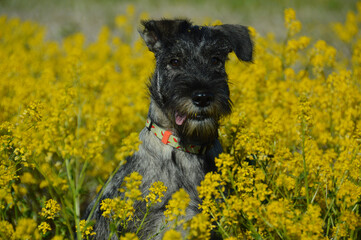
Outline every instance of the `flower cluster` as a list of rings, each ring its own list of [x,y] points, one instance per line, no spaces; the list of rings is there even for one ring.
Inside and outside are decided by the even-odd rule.
[[[100,205],[100,210],[103,211],[102,215],[107,218],[111,218],[115,221],[117,221],[124,227],[128,221],[133,219],[135,209],[133,208],[133,204],[137,201],[142,200],[142,196],[141,192],[139,188],[142,181],[142,177],[138,172],[134,172],[125,177],[122,186],[119,191],[124,194],[120,197],[117,197],[113,199],[108,198],[103,200]]]
[[[96,235],[95,231],[94,233],[93,231],[93,227],[89,225],[86,224],[88,223],[84,220],[81,220],[79,226],[80,226],[80,230],[82,239],[89,239],[90,236]]]
[[[208,215],[203,213],[200,213],[195,216],[188,222],[185,225],[185,227],[188,231],[187,239],[192,239],[205,240],[209,239],[211,234],[210,232],[213,228]]]
[[[47,232],[51,230],[51,229],[50,225],[46,222],[42,222],[39,226],[38,224],[38,229],[43,233],[41,234],[46,234]]]
[[[191,202],[188,194],[183,188],[174,194],[166,205],[164,228],[159,231],[167,239],[208,239],[212,231],[226,239],[360,239],[361,233],[360,203],[361,199],[361,31],[361,3],[357,3],[356,10],[348,12],[344,23],[334,23],[331,29],[339,39],[338,45],[332,45],[338,40],[328,41],[301,35],[302,25],[293,9],[285,9],[284,16],[286,38],[280,41],[271,34],[263,37],[253,28],[249,28],[255,47],[253,64],[240,63],[234,53],[230,54],[226,66],[229,79],[233,113],[220,121],[219,138],[224,150],[216,160],[218,171],[207,174],[197,190],[202,202],[198,207],[203,212],[190,219],[183,218]],[[58,42],[44,40],[46,29],[38,24],[4,16],[0,17],[0,59],[6,59],[0,66],[0,237],[6,239],[74,239],[74,226],[78,228],[77,239],[90,238],[95,234],[89,221],[80,220],[81,210],[88,202],[88,197],[101,187],[139,146],[138,133],[144,127],[149,101],[146,85],[154,65],[154,56],[134,32],[140,18],[146,18],[148,14],[139,12],[132,6],[128,6],[124,13],[116,18],[112,29],[103,26],[96,41],[88,42],[82,33],[66,36]],[[162,182],[156,182],[143,193],[139,190],[143,177],[137,173],[133,173],[125,178],[117,198],[103,200],[100,204],[103,216],[109,219],[113,235],[119,225],[125,227],[132,221],[140,226],[136,233],[116,233],[120,239],[149,238],[153,236],[137,236],[152,207],[162,205],[167,188]],[[135,202],[143,202],[145,219],[135,219]]]
[[[40,215],[47,218],[48,219],[54,219],[55,215],[60,211],[60,207],[58,203],[55,200],[51,199],[47,201],[46,200],[45,207],[46,208],[42,208]]]
[[[182,188],[176,192],[172,194],[172,199],[170,200],[166,206],[166,210],[164,213],[167,222],[172,222],[172,225],[175,227],[184,223],[184,219],[182,218],[186,215],[186,211],[188,207],[190,200],[189,194]]]
[[[154,182],[149,189],[149,193],[146,197],[145,200],[149,206],[155,203],[159,203],[162,202],[162,197],[164,197],[164,193],[166,192],[167,188],[164,184],[163,182],[157,181],[158,182]]]
[[[290,37],[292,37],[296,34],[301,31],[302,25],[300,21],[296,19],[296,15],[295,11],[291,8],[287,8],[289,9],[285,9],[284,14],[285,22],[285,26],[287,30]]]
[[[361,229],[358,222],[360,218],[359,205],[361,197],[360,190],[360,140],[359,131],[361,124],[359,116],[361,93],[359,85],[359,40],[361,36],[355,31],[351,34],[354,51],[350,54],[354,60],[342,59],[337,49],[321,39],[312,44],[310,38],[305,36],[297,37],[300,26],[292,9],[286,9],[285,14],[285,23],[288,33],[286,41],[278,44],[272,37],[262,38],[256,34],[256,58],[253,65],[235,67],[236,63],[231,60],[228,64],[231,81],[238,83],[231,89],[234,111],[230,118],[223,121],[220,137],[225,150],[215,162],[220,172],[207,174],[198,191],[203,200],[200,206],[205,212],[209,213],[217,224],[217,229],[224,238],[306,239],[343,238],[357,239],[360,235]],[[348,14],[346,25],[354,24],[359,29],[361,12]]]
[[[35,220],[30,218],[20,218],[22,219],[18,219],[18,223],[16,227],[16,229],[12,236],[13,239],[36,239],[36,240],[40,239],[40,235],[38,230],[37,228],[37,224]]]

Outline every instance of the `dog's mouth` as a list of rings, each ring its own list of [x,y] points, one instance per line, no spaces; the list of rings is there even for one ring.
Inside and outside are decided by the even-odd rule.
[[[187,118],[187,115],[185,114],[181,114],[177,112],[175,114],[175,120],[176,124],[180,126],[184,123]]]
[[[211,117],[205,114],[199,113],[197,113],[185,114],[177,112],[175,114],[175,123],[179,126],[183,125],[184,123],[187,119],[197,121],[203,121]]]

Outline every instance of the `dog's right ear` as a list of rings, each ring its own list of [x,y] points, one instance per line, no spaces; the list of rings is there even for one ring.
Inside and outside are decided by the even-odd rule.
[[[176,35],[186,31],[191,27],[191,23],[187,20],[173,20],[164,19],[160,20],[152,20],[142,21],[143,29],[140,29],[139,32],[149,49],[151,51],[155,53],[158,52],[166,40],[171,41]]]
[[[225,24],[223,25],[219,25],[212,27],[215,29],[219,29],[217,30],[221,31],[228,41],[229,42],[232,49],[235,53],[239,60],[241,60],[251,62],[253,57],[253,43],[250,37],[249,31],[247,27],[240,25],[229,24]]]

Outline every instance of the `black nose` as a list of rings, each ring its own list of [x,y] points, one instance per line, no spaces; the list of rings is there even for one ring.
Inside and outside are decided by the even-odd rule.
[[[213,94],[208,92],[194,92],[192,96],[192,100],[194,104],[198,107],[207,107],[213,100]]]

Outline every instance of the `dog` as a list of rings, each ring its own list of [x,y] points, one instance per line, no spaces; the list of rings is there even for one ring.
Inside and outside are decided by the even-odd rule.
[[[164,210],[173,193],[182,188],[189,194],[190,200],[185,219],[188,220],[200,212],[199,206],[202,200],[198,197],[197,189],[207,172],[217,171],[214,160],[223,150],[218,139],[218,130],[220,118],[230,114],[232,106],[225,67],[225,63],[229,53],[233,51],[239,60],[251,63],[253,52],[253,44],[246,26],[227,24],[215,26],[197,26],[184,19],[143,20],[140,34],[150,51],[154,53],[156,61],[156,67],[148,86],[151,99],[146,127],[141,131],[139,137],[142,142],[138,151],[128,158],[126,164],[122,166],[105,188],[99,202],[107,198],[112,198],[123,195],[118,190],[126,176],[133,172],[137,172],[143,176],[141,187],[143,197],[147,195],[150,185],[157,181],[163,182],[167,190],[161,202],[152,207],[142,228],[138,233],[139,239],[161,239],[163,234],[158,234],[165,221]],[[94,200],[88,207],[84,217],[95,220],[94,230],[96,234],[93,239],[107,239],[110,233],[109,220],[103,216],[98,203],[91,217],[89,215],[96,201]],[[143,219],[146,208],[144,200],[134,204],[136,219]],[[136,222],[129,222],[127,229],[117,229],[123,231],[135,232],[137,228]],[[110,239],[116,239],[115,235]]]

